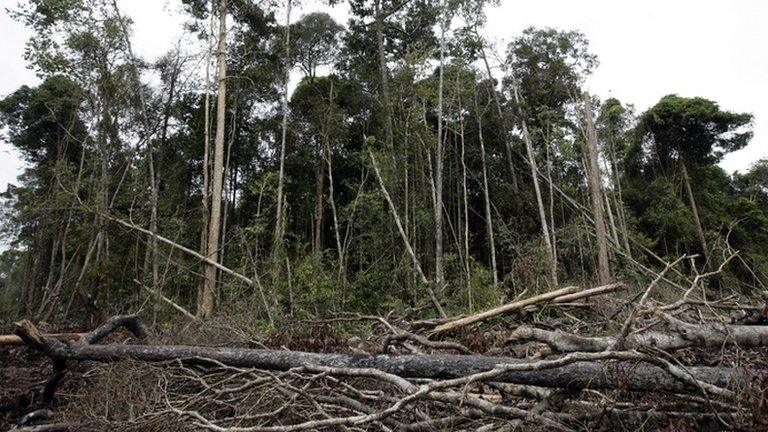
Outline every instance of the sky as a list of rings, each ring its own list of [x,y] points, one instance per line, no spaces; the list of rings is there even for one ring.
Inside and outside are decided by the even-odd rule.
[[[753,141],[745,149],[728,155],[720,165],[728,172],[747,170],[752,163],[768,156],[768,48],[768,28],[763,21],[768,15],[768,0],[578,0],[545,0],[529,1],[501,0],[501,6],[488,10],[488,21],[484,34],[501,49],[511,39],[530,26],[582,31],[590,42],[590,51],[598,56],[600,65],[587,82],[587,90],[603,99],[614,96],[625,103],[633,103],[638,113],[650,107],[662,97],[673,93],[688,97],[701,96],[718,102],[724,110],[752,113],[755,117]],[[170,49],[183,34],[178,0],[118,0],[122,12],[134,20],[134,50],[147,59],[156,58]],[[34,85],[40,81],[27,67],[22,54],[30,32],[10,18],[5,9],[13,6],[20,0],[0,0],[0,58],[5,59],[0,71],[0,97],[9,94],[23,84]],[[10,145],[0,140],[0,192],[20,173],[23,163]],[[303,13],[319,10],[327,11],[341,22],[346,22],[347,12],[344,6],[330,8],[315,0],[304,0],[302,9],[293,14],[297,19]]]

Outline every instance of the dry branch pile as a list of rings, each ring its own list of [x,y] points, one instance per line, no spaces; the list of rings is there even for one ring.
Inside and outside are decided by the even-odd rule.
[[[582,320],[565,311],[574,301],[615,292],[623,287],[617,284],[585,290],[571,287],[518,301],[473,316],[450,319],[407,320],[403,317],[348,315],[305,323],[314,326],[367,325],[369,338],[352,337],[341,352],[308,352],[290,349],[244,348],[122,343],[97,344],[111,333],[124,327],[141,340],[147,333],[136,316],[120,316],[78,340],[65,336],[47,337],[28,321],[17,323],[16,334],[29,346],[46,354],[53,361],[54,372],[42,395],[50,400],[69,368],[81,362],[123,363],[126,367],[101,374],[114,380],[119,373],[125,379],[108,385],[127,394],[142,394],[142,411],[123,416],[93,415],[88,427],[127,430],[295,431],[306,430],[373,430],[398,431],[481,430],[580,430],[727,429],[760,430],[768,424],[764,400],[768,391],[768,365],[760,359],[768,342],[768,326],[746,324],[759,308],[740,305],[735,296],[707,301],[698,277],[680,300],[666,305],[652,301],[649,295],[661,276],[630,304],[620,329],[608,335],[589,334],[604,326]],[[476,327],[494,325],[489,319],[503,315],[528,313],[548,307],[571,317],[571,325],[540,326],[522,325],[505,332],[484,332]],[[487,334],[493,335],[487,346],[473,342]],[[56,422],[50,427],[84,427]]]

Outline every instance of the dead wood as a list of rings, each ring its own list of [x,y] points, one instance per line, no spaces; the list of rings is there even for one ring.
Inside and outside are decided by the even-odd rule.
[[[53,334],[44,334],[45,338],[57,340],[62,341],[75,341],[80,340],[85,337],[86,333],[55,333]],[[16,335],[0,335],[0,346],[14,346],[23,345],[24,341],[20,337]]]
[[[566,303],[589,297],[613,292],[624,287],[622,283],[615,283],[585,290],[581,290],[579,287],[571,286],[531,297],[526,299],[516,301],[470,316],[461,318],[441,324],[434,328],[432,332],[433,335],[448,332],[480,322],[484,321],[497,316],[502,315],[529,308],[536,305],[549,301],[552,303]]]
[[[17,327],[17,334],[31,346],[43,351],[56,362],[77,361],[94,361],[107,362],[131,359],[140,361],[159,362],[174,360],[203,363],[212,360],[229,366],[281,371],[312,365],[338,368],[371,369],[406,378],[457,379],[476,374],[490,373],[494,381],[543,387],[585,389],[620,389],[649,392],[695,393],[701,390],[691,382],[680,379],[681,371],[674,375],[664,368],[644,361],[642,355],[625,352],[588,354],[546,361],[530,362],[515,358],[472,355],[404,355],[400,356],[372,355],[322,354],[296,351],[259,350],[239,348],[218,348],[198,346],[104,345],[90,345],[86,343],[64,343],[44,338],[30,322],[22,322]],[[744,387],[748,383],[747,371],[724,367],[689,367],[685,372],[694,380],[716,389],[730,392]],[[115,319],[106,326],[116,328],[120,324],[132,323]],[[94,332],[102,337],[104,332]],[[95,337],[86,340],[99,340]]]
[[[683,323],[678,328],[666,331],[646,331],[628,336],[624,342],[627,349],[650,348],[656,348],[668,351],[694,347],[721,347],[725,345],[734,345],[744,347],[755,347],[768,346],[768,326],[750,326],[715,324],[694,325]],[[597,352],[611,349],[618,339],[614,336],[594,337],[583,336],[559,331],[551,331],[528,326],[520,326],[507,339],[507,343],[518,343],[530,341],[535,341],[547,344],[554,350],[560,352]]]

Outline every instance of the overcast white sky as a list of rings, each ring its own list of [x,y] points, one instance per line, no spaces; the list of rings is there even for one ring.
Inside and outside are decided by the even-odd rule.
[[[768,27],[763,23],[768,15],[768,0],[641,0],[626,1],[596,0],[546,0],[528,1],[502,0],[502,6],[488,11],[489,19],[485,34],[501,45],[529,26],[581,30],[590,41],[591,51],[599,57],[600,66],[588,82],[588,90],[604,99],[611,96],[635,105],[640,113],[666,94],[675,93],[685,96],[702,96],[719,102],[724,109],[753,113],[755,117],[755,137],[748,147],[727,157],[721,166],[728,171],[745,170],[755,161],[768,156],[768,48]],[[178,0],[119,0],[124,13],[134,19],[134,48],[143,56],[153,58],[167,51],[181,34],[182,17],[177,14]],[[0,58],[5,59],[0,71],[0,97],[8,94],[23,84],[37,84],[36,76],[28,70],[22,57],[25,43],[29,35],[25,28],[8,17],[5,8],[14,6],[19,0],[0,0]],[[4,191],[7,184],[14,181],[23,165],[7,143],[0,142],[0,190]],[[321,9],[327,10],[342,22],[346,21],[345,7],[338,7],[332,10],[316,1],[304,1],[304,12]]]

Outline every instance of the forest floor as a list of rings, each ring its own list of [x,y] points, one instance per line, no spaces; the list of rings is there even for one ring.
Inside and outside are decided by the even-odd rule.
[[[72,430],[105,431],[196,431],[206,429],[183,409],[204,413],[208,419],[232,427],[227,418],[273,416],[269,424],[294,425],[305,421],[345,415],[337,405],[316,402],[338,392],[342,381],[324,374],[276,373],[219,366],[203,370],[183,365],[177,361],[150,363],[131,360],[103,363],[86,361],[68,362],[68,372],[52,403],[43,403],[40,392],[51,376],[52,362],[43,354],[23,346],[0,346],[0,431],[5,431],[25,414],[40,409],[51,409],[54,415],[47,422],[66,422]],[[204,324],[181,321],[153,329],[147,340],[138,343],[125,329],[111,335],[99,345],[142,343],[154,346],[190,345],[349,354],[353,355],[382,353],[431,355],[456,354],[456,350],[424,345],[414,340],[392,340],[392,326],[399,331],[427,334],[418,323],[397,316],[375,317],[351,314],[325,319],[283,322],[277,330],[264,330],[245,315],[225,314]],[[699,410],[735,414],[720,422],[709,419],[678,417],[648,418],[617,429],[615,424],[589,423],[572,430],[708,431],[725,430],[762,431],[768,428],[768,346],[748,348],[687,348],[674,351],[674,361],[682,367],[707,366],[765,371],[752,377],[750,393],[737,394],[728,404],[718,398],[646,392],[584,390],[572,398],[570,407],[554,413],[552,418],[577,415],[579,407],[605,409],[606,405],[627,410],[637,416],[681,410]],[[536,361],[542,358],[542,343],[509,343],[511,330],[530,323],[540,328],[578,333],[584,335],[617,331],[606,315],[582,308],[557,307],[488,322],[484,325],[462,328],[436,341],[456,344],[471,353]],[[474,414],[456,424],[433,425],[422,429],[396,429],[376,422],[357,427],[337,426],[302,430],[354,431],[381,430],[415,430],[436,431],[469,430],[551,430],[534,422],[522,423]],[[381,382],[366,378],[346,378],[344,388],[378,411],[403,394]],[[465,408],[418,401],[411,411],[399,413],[390,419],[397,424],[418,424],[419,418],[432,421],[458,414],[468,415]],[[513,394],[513,389],[500,390],[492,383],[459,390],[501,406],[535,408],[525,399],[538,396]],[[231,401],[227,395],[230,388],[242,388]],[[519,390],[541,392],[541,387],[521,386]],[[299,399],[284,392],[291,388],[303,395]],[[275,380],[275,385],[254,386],[254,383]],[[2,333],[11,333],[10,325],[2,325]],[[56,331],[73,330],[73,325]],[[539,403],[550,400],[546,395]]]

